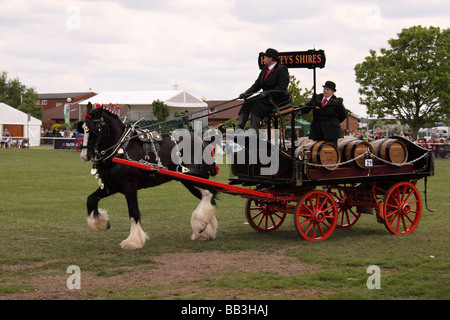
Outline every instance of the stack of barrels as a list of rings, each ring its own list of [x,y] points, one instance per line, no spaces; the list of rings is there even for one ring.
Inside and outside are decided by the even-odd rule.
[[[306,137],[298,139],[295,144],[296,148],[295,153],[295,157],[299,159],[299,155],[305,151],[310,151],[310,162],[318,165],[318,167],[328,170],[335,170],[339,165],[339,163],[354,160],[346,164],[348,166],[354,166],[365,169],[365,158],[370,156],[370,154],[374,154],[378,157],[386,161],[388,165],[395,167],[406,162],[408,157],[408,151],[406,146],[401,140],[388,138],[376,140],[370,143],[350,137],[346,137],[338,140],[337,146],[332,143],[323,141],[314,141]],[[367,156],[361,156],[368,152]],[[380,164],[383,161],[375,161]]]

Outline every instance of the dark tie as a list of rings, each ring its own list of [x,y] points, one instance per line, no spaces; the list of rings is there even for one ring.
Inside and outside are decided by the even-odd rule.
[[[270,72],[270,68],[267,68],[264,78],[264,82],[268,76]]]
[[[322,102],[322,108],[325,106],[328,100],[326,99],[325,98]]]

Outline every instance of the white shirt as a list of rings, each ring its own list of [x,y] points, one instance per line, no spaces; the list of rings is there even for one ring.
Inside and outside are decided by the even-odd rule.
[[[273,70],[274,67],[276,66],[277,62],[273,64],[268,67],[270,71]]]

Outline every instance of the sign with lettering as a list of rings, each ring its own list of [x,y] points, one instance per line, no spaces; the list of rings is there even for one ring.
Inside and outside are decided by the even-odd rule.
[[[310,50],[306,51],[286,52],[279,52],[280,63],[287,66],[289,68],[306,68],[310,69],[319,68],[324,68],[326,60],[324,50]],[[261,70],[263,67],[263,58],[264,52],[260,52],[258,59],[258,63]]]
[[[75,145],[74,140],[76,139],[71,138],[67,139],[61,138],[57,138],[55,139],[54,140],[54,147],[55,151],[57,149],[62,150],[60,149],[67,150],[75,150]]]

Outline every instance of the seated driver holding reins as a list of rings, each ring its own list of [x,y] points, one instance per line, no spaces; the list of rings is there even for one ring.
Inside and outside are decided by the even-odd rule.
[[[263,55],[263,61],[265,66],[261,71],[254,84],[247,90],[238,97],[242,99],[256,93],[262,89],[262,91],[257,98],[245,101],[239,112],[238,128],[244,129],[245,126],[250,114],[252,115],[251,120],[251,127],[257,131],[258,131],[261,120],[274,109],[274,104],[278,105],[283,102],[289,101],[290,98],[287,90],[289,83],[289,75],[288,68],[280,63],[278,51],[269,47]],[[266,91],[276,90],[281,92],[268,92]]]

